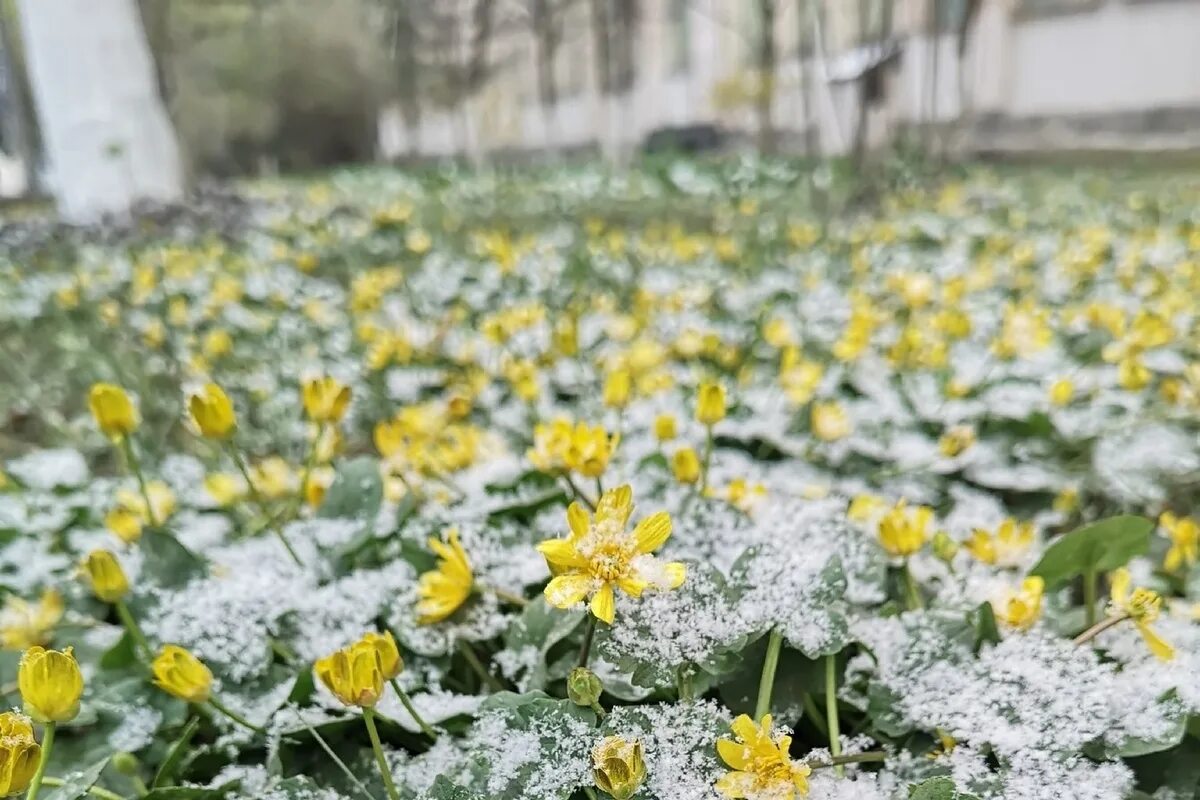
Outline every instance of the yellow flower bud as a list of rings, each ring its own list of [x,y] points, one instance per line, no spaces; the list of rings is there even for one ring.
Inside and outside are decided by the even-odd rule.
[[[101,600],[107,603],[114,603],[122,599],[130,590],[128,580],[120,564],[112,553],[106,550],[95,550],[88,554],[81,566],[84,575],[90,584],[95,595]]]
[[[1064,406],[1071,402],[1074,395],[1075,389],[1073,382],[1070,379],[1064,378],[1056,381],[1052,384],[1049,390],[1049,398],[1052,404],[1059,406]]]
[[[361,641],[317,661],[314,666],[317,676],[328,689],[345,705],[366,708],[374,707],[383,694],[385,680],[379,653],[374,645]]]
[[[694,484],[699,478],[701,466],[699,458],[695,450],[689,446],[675,452],[672,459],[672,469],[674,476],[679,483]]]
[[[302,387],[302,399],[305,411],[310,420],[317,423],[337,423],[342,419],[348,407],[351,397],[351,389],[333,378],[327,376],[306,381]]]
[[[696,414],[696,419],[705,426],[713,426],[726,417],[726,396],[724,386],[718,383],[703,383],[698,391]]]
[[[603,390],[603,402],[608,407],[620,409],[628,405],[632,388],[632,377],[627,370],[620,369],[609,373],[606,377]]]
[[[116,439],[132,433],[138,426],[138,417],[132,402],[124,390],[120,386],[104,383],[97,383],[92,386],[89,395],[89,405],[94,418],[102,432],[111,438]]]
[[[673,439],[677,436],[677,426],[675,416],[669,413],[665,413],[657,416],[654,423],[654,434],[658,441],[663,442],[669,441]]]
[[[1007,626],[1020,630],[1029,629],[1041,615],[1044,587],[1044,580],[1036,575],[1024,579],[1018,588],[1004,592],[993,605],[996,617]]]
[[[619,736],[608,736],[597,743],[592,751],[593,771],[596,786],[616,800],[629,800],[640,787],[646,776],[646,769],[640,740],[629,740]]]
[[[852,427],[850,419],[844,408],[837,401],[813,403],[810,413],[810,424],[813,435],[822,441],[831,442],[841,439],[850,434]]]
[[[908,508],[902,500],[879,521],[878,534],[880,543],[888,553],[894,556],[906,557],[920,550],[930,535],[929,527],[933,518],[933,510],[923,506]]]
[[[221,387],[214,383],[207,383],[200,392],[190,395],[188,406],[191,417],[203,437],[214,439],[223,439],[229,436],[237,426],[236,417],[232,403]]]
[[[34,738],[32,726],[29,718],[16,712],[9,711],[0,713],[0,797],[8,797],[24,793],[35,774],[41,755],[41,748]]]
[[[142,535],[143,523],[139,514],[132,510],[119,506],[110,510],[105,517],[105,526],[126,544],[136,543]]]
[[[187,650],[177,645],[170,644],[164,646],[151,665],[154,684],[170,695],[190,703],[204,703],[210,698],[213,677],[211,671],[197,658]]]
[[[361,643],[374,648],[379,657],[381,670],[385,680],[391,680],[395,678],[402,672],[404,665],[393,636],[390,631],[382,634],[374,632],[369,632],[362,637]]]
[[[46,723],[68,722],[77,715],[84,685],[81,673],[70,646],[63,651],[48,650],[36,645],[25,651],[20,661],[18,671],[18,686],[23,700],[26,713],[39,722]]]

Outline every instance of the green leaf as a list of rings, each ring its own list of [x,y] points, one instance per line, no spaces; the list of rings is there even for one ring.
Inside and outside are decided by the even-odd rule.
[[[47,800],[78,800],[86,796],[90,788],[95,785],[99,779],[101,774],[108,764],[110,758],[106,757],[80,771],[69,774],[63,778],[63,785],[42,796]]]
[[[975,630],[975,644],[973,649],[977,654],[985,643],[996,644],[1000,642],[1001,638],[991,602],[983,602],[972,614]]]
[[[174,779],[180,763],[199,724],[199,717],[193,716],[190,720],[162,763],[153,781],[152,787],[156,788],[169,786]]]
[[[540,655],[522,684],[532,690],[544,689],[547,681],[547,655],[552,647],[570,635],[583,620],[586,612],[581,608],[566,610],[553,609],[540,595],[528,604],[519,618],[513,621],[505,634],[505,647],[515,651],[533,647]]]
[[[341,466],[320,507],[317,515],[323,518],[337,518],[356,519],[372,522],[378,514],[383,496],[383,490],[377,459],[359,456]]]
[[[1044,578],[1047,589],[1053,589],[1082,574],[1107,572],[1123,566],[1135,556],[1148,552],[1154,523],[1144,517],[1121,515],[1104,519],[1075,530],[1060,537],[1048,547],[1030,574]]]
[[[975,796],[958,791],[953,780],[947,777],[935,777],[909,787],[909,800],[977,800]]]
[[[238,787],[238,782],[234,781],[215,788],[189,787],[168,787],[156,788],[141,797],[140,800],[220,800]]]
[[[184,585],[194,578],[204,575],[208,571],[205,560],[193,553],[166,530],[148,530],[139,541],[139,547],[145,558],[143,570],[143,575],[149,575],[159,586],[172,588]]]

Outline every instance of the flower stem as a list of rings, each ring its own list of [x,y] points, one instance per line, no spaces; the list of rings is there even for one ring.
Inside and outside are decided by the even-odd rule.
[[[130,469],[133,473],[141,496],[146,508],[146,516],[152,528],[160,527],[155,514],[142,469],[130,436],[126,435],[121,437],[121,446]]]
[[[328,744],[312,725],[304,725],[318,744],[362,794],[371,800],[376,800],[361,781]]]
[[[234,722],[256,733],[265,734],[266,732],[264,728],[252,724],[243,717],[230,709],[215,698],[210,697],[207,702],[211,707],[225,716]]]
[[[829,761],[823,762],[809,763],[808,766],[813,769],[836,767],[840,769],[842,765],[849,764],[877,762],[881,762],[886,760],[887,754],[880,751],[870,751],[861,753],[849,755],[832,757]]]
[[[755,713],[755,720],[760,721],[770,710],[771,697],[782,645],[782,632],[777,628],[771,631],[769,638],[759,684]]]
[[[1089,628],[1097,623],[1096,615],[1097,595],[1097,576],[1094,568],[1090,568],[1084,571],[1083,580],[1083,589],[1085,617],[1085,625]]]
[[[826,656],[825,680],[827,725],[829,734],[830,750],[839,777],[844,776],[844,770],[836,760],[841,755],[841,748],[838,713],[837,709],[836,662],[836,654]]]
[[[529,600],[521,595],[498,588],[492,587],[488,590],[499,600],[523,608],[529,604]]]
[[[153,651],[148,641],[125,603],[118,599],[114,604],[116,612],[138,649],[142,651],[144,657],[149,658],[153,656]]]
[[[921,596],[919,588],[909,566],[907,558],[901,567],[906,590],[908,611],[921,610],[924,606]]]
[[[390,683],[397,695],[401,703],[423,733],[432,740],[436,741],[437,737],[436,733],[423,719],[418,713],[412,703],[411,699],[399,684],[395,678],[391,678]]]
[[[810,693],[804,692],[802,700],[802,705],[810,721],[823,737],[828,737],[828,729],[819,709]]]
[[[598,504],[594,501],[581,491],[575,483],[569,472],[564,472],[563,476],[570,489],[574,499],[583,503],[594,512]]]
[[[1128,619],[1128,615],[1123,615],[1112,616],[1092,625],[1073,640],[1073,644],[1080,645],[1085,644],[1106,630]]]
[[[686,665],[678,669],[676,676],[677,682],[677,693],[679,701],[689,702],[694,699],[694,688],[691,669],[691,665]]]
[[[584,786],[582,788],[584,793],[589,800],[599,800],[594,790],[590,787]]]
[[[476,674],[490,687],[492,691],[503,691],[504,687],[487,669],[479,658],[471,644],[465,640],[457,640],[457,645],[460,652]]]
[[[37,768],[29,786],[26,800],[36,800],[44,779],[44,775],[54,743],[56,727],[56,723],[50,721],[45,725],[41,750],[41,755]]]
[[[298,566],[303,567],[303,563],[287,539],[276,518],[272,515],[266,502],[253,481],[244,458],[232,441],[229,441],[228,448],[230,455],[247,485],[248,490],[255,503],[263,514],[267,517],[268,523],[272,531],[279,539],[293,561]]]
[[[577,663],[578,667],[582,668],[587,666],[591,648],[596,628],[596,617],[589,613],[587,616],[587,620],[583,642],[580,651]]]
[[[123,796],[100,787],[96,786],[92,786],[87,789],[87,794],[102,800],[126,800]],[[64,786],[67,782],[60,778],[45,777],[42,782],[45,787],[56,788]]]
[[[700,488],[700,494],[703,496],[709,485],[709,472],[714,446],[714,435],[712,426],[706,426],[706,439],[702,462],[702,470]]]
[[[374,710],[365,706],[362,710],[364,720],[372,746],[377,764],[387,793],[390,800],[399,800],[399,795],[395,786],[391,772],[386,760],[374,720]]]

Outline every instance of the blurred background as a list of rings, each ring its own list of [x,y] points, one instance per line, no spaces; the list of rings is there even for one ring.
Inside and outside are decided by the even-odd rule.
[[[310,171],[350,163],[458,160],[474,164],[600,158],[621,166],[644,152],[747,150],[862,162],[881,152],[909,151],[952,160],[985,155],[1189,151],[1200,147],[1200,0],[0,0],[0,197],[54,196],[64,217],[80,221],[127,210],[139,200],[173,200],[202,178]]]

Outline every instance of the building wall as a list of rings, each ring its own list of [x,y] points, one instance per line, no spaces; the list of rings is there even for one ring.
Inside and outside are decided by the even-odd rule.
[[[902,48],[888,79],[887,105],[869,113],[869,142],[883,142],[897,128],[967,120],[974,145],[986,149],[1200,147],[1200,96],[1200,0],[984,0],[961,65],[954,34],[933,35],[930,23],[931,0],[895,0],[892,29]],[[638,75],[636,87],[624,97],[603,97],[596,90],[592,41],[587,13],[571,18],[557,74],[577,91],[564,91],[558,107],[546,113],[537,102],[532,43],[506,43],[529,54],[493,78],[483,96],[464,110],[426,114],[418,149],[424,155],[462,154],[468,136],[453,134],[460,129],[475,131],[477,148],[492,153],[597,148],[615,159],[632,151],[656,128],[706,122],[749,135],[758,124],[752,106],[717,102],[721,86],[753,72],[754,4],[751,0],[686,0],[682,24],[675,0],[643,0],[637,45]],[[860,36],[859,3],[852,0],[824,0],[819,19],[825,58],[813,47],[811,17],[801,18],[796,3],[779,0],[775,37],[779,56],[773,118],[784,142],[795,146],[806,129],[814,129],[822,152],[843,153],[851,146],[858,113],[858,85],[827,80]],[[410,146],[397,114],[384,114],[379,128],[383,155],[399,156]],[[682,29],[688,43],[686,70],[677,62]]]

